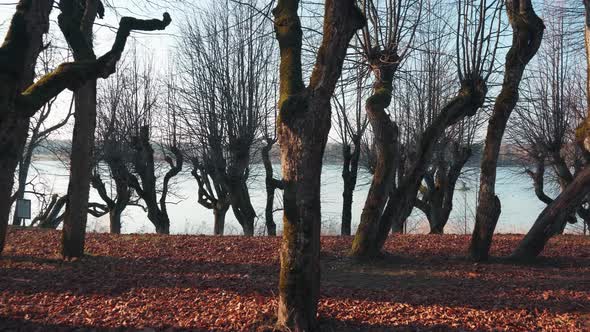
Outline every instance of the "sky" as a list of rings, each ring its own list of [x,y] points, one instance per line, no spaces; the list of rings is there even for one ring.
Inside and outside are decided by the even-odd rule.
[[[188,15],[198,15],[197,9],[187,9],[207,6],[212,0],[185,0],[184,6],[179,4],[184,0],[152,1],[154,5],[145,0],[104,0],[111,5],[106,11],[104,20],[97,19],[95,27],[95,49],[98,56],[110,49],[120,17],[125,16],[132,16],[140,18],[161,18],[164,11],[170,12],[173,22],[165,31],[151,32],[133,32],[127,49],[135,46],[138,50],[138,54],[149,54],[157,69],[164,70],[168,67],[168,61],[174,57],[174,48],[182,30],[182,23]],[[0,34],[3,36],[14,11],[16,0],[0,1]],[[64,52],[67,47],[64,42],[57,24],[58,9],[54,9],[51,18],[51,39],[53,45],[59,45],[64,48]],[[65,91],[60,98],[59,111],[52,119],[52,123],[58,122],[66,114],[70,103],[71,93]],[[55,138],[64,139],[70,135],[70,131],[67,127]],[[534,1],[536,10],[543,17],[542,1]],[[499,65],[503,68],[503,55],[498,57]],[[337,139],[334,131],[330,136],[331,140]],[[550,2],[554,5],[564,1],[559,0],[555,2]],[[495,93],[491,92],[490,97],[495,97]]]

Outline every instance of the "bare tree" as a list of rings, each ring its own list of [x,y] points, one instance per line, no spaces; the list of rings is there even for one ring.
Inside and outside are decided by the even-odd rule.
[[[199,185],[199,201],[203,206],[213,209],[216,219],[215,234],[222,234],[225,212],[229,203],[237,220],[242,227],[245,235],[254,236],[254,223],[257,216],[251,202],[247,184],[250,174],[251,159],[256,145],[259,141],[263,122],[273,98],[272,80],[269,74],[273,46],[263,18],[250,6],[231,5],[227,3],[202,11],[201,18],[186,23],[186,34],[181,42],[183,67],[186,73],[183,88],[188,110],[184,116],[189,136],[193,137],[192,159],[193,163],[193,173]]]
[[[129,69],[125,68],[122,73],[116,73],[99,88],[97,125],[96,136],[96,151],[94,159],[94,170],[91,180],[91,184],[104,202],[104,209],[109,213],[109,228],[111,233],[120,234],[122,225],[121,216],[126,207],[132,202],[133,191],[129,183],[128,168],[131,162],[129,156],[133,154],[128,140],[135,125],[135,119],[124,114],[129,109],[124,107],[124,98],[129,97],[127,90],[131,87],[137,87],[137,75],[129,75]],[[106,184],[103,179],[106,174],[110,180]],[[112,193],[113,183],[115,191]]]
[[[502,138],[510,115],[518,100],[519,94],[519,86],[526,66],[536,53],[541,44],[544,28],[543,22],[535,13],[530,0],[511,0],[506,2],[506,10],[513,33],[512,43],[506,57],[504,79],[500,93],[496,99],[493,112],[489,122],[481,166],[479,200],[477,209],[475,226],[469,251],[472,258],[477,261],[487,260],[493,235],[501,210],[501,204],[495,193],[496,170]]]
[[[545,191],[546,178],[550,177],[556,180],[549,182],[550,188],[558,192],[564,190],[572,181],[585,163],[581,149],[575,142],[575,126],[583,119],[584,93],[578,68],[574,62],[577,57],[571,55],[575,50],[567,39],[566,34],[575,32],[565,26],[564,17],[566,15],[563,8],[551,7],[552,16],[546,21],[550,28],[545,36],[545,42],[541,47],[536,58],[533,74],[525,80],[522,94],[524,97],[515,110],[515,121],[507,132],[510,138],[518,147],[521,154],[526,157],[526,162],[535,166],[534,170],[527,167],[526,172],[533,182],[536,195],[543,203],[550,204],[553,200],[550,192]],[[562,219],[560,224],[554,224],[556,234],[563,233],[566,226],[566,219]],[[573,214],[567,221],[575,224],[578,220]],[[580,215],[586,215],[584,207],[579,206]],[[550,166],[551,173],[545,173],[546,166]]]
[[[366,21],[353,0],[326,0],[324,8],[323,37],[308,86],[304,84],[302,72],[302,49],[303,31],[298,11],[299,0],[279,0],[273,12],[276,36],[280,49],[280,83],[279,116],[277,126],[278,139],[281,151],[284,194],[283,238],[280,253],[281,267],[279,289],[278,325],[299,331],[309,331],[317,328],[316,318],[319,295],[319,266],[321,217],[320,206],[320,191],[322,159],[331,125],[331,99],[341,72],[348,45],[356,30],[360,29]]]
[[[459,90],[455,96],[447,102],[440,112],[420,136],[412,150],[408,166],[403,166],[407,161],[400,161],[399,165],[404,167],[403,176],[394,183],[396,166],[389,166],[387,179],[388,189],[374,198],[381,203],[374,206],[385,206],[385,209],[365,209],[364,213],[372,211],[371,217],[362,217],[352,248],[353,256],[374,256],[379,255],[391,228],[400,229],[412,211],[425,172],[434,153],[436,144],[449,126],[456,123],[465,117],[473,116],[483,106],[487,90],[487,81],[493,70],[500,26],[499,15],[502,5],[502,1],[483,2],[478,4],[471,2],[458,2],[459,17],[457,21],[457,40],[456,45],[457,71],[460,84]],[[392,151],[399,151],[396,145],[389,140]]]
[[[357,181],[362,148],[362,139],[368,125],[368,120],[363,110],[362,104],[365,78],[365,69],[357,65],[359,63],[353,60],[351,64],[353,67],[344,71],[351,77],[343,77],[333,99],[336,112],[337,133],[342,143],[342,154],[343,160],[342,177],[344,185],[342,196],[343,200],[341,230],[341,235],[351,236],[352,208],[353,196]]]
[[[542,211],[529,231],[513,253],[512,259],[528,261],[533,259],[541,253],[549,239],[553,236],[556,226],[562,224],[588,199],[590,192],[590,167],[587,166],[590,159],[590,107],[587,99],[586,104],[586,117],[581,123],[576,130],[575,136],[576,142],[582,151],[584,159],[584,164],[580,169],[572,180],[550,204]],[[587,73],[586,82],[586,98],[589,98],[590,86],[590,38],[590,2],[584,0],[585,18],[585,42]]]
[[[352,255],[357,256],[364,256],[368,254],[370,244],[377,236],[379,222],[394,182],[396,158],[398,158],[398,126],[391,119],[385,109],[390,105],[394,90],[393,81],[397,70],[412,48],[414,39],[422,12],[422,2],[416,3],[412,1],[390,1],[380,2],[369,0],[361,2],[363,14],[367,17],[369,24],[363,28],[359,38],[363,57],[374,76],[373,91],[371,96],[367,99],[365,108],[371,128],[376,151],[376,160],[372,183],[361,216],[361,220],[352,247]]]
[[[4,43],[0,49],[0,61],[6,89],[4,99],[11,101],[3,106],[6,110],[0,121],[0,148],[2,152],[0,162],[1,175],[0,180],[1,195],[0,200],[0,249],[3,249],[10,207],[10,198],[13,185],[15,169],[25,143],[29,120],[41,107],[65,89],[76,90],[87,82],[100,77],[106,78],[114,71],[123,51],[130,32],[134,30],[163,30],[171,21],[169,15],[165,14],[163,20],[143,20],[127,17],[122,18],[112,49],[94,61],[84,61],[65,63],[33,84],[34,68],[39,53],[42,47],[42,35],[47,32],[53,1],[35,1],[21,0],[18,4]],[[71,239],[77,246],[67,246],[69,252],[63,252],[68,256],[79,256],[83,254],[83,232],[75,232],[78,236]]]

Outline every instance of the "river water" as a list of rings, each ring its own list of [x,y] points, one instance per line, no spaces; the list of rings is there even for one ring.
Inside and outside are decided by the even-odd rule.
[[[522,173],[522,169],[514,167],[501,167],[498,172],[497,192],[502,202],[502,212],[497,228],[498,233],[523,233],[528,230],[544,206],[534,195],[530,179]],[[170,204],[168,208],[171,221],[171,232],[175,234],[211,234],[213,229],[212,212],[197,203],[197,184],[189,173],[181,173],[175,180],[172,188],[173,196],[169,198]],[[473,225],[477,188],[478,170],[474,168],[467,168],[465,174],[458,183],[454,201],[454,208],[445,232],[450,233],[470,233]],[[324,165],[321,190],[322,204],[322,233],[328,235],[339,234],[342,197],[341,167],[337,165]],[[33,162],[37,171],[31,174],[36,190],[64,194],[67,190],[68,177],[67,171],[60,162],[44,160]],[[254,165],[249,187],[253,205],[258,214],[256,229],[258,234],[264,234],[264,215],[265,197],[263,169],[260,165]],[[129,206],[123,214],[122,223],[122,233],[154,233],[154,228],[141,208]],[[369,175],[361,170],[352,208],[353,224],[353,233],[358,223],[370,181]],[[427,222],[424,215],[416,209],[407,225],[408,232],[421,233],[427,232]],[[89,216],[88,231],[95,232],[108,232],[108,217],[96,218]],[[226,234],[240,234],[242,230],[229,209],[226,222]],[[281,194],[277,190],[275,221],[281,230]],[[29,194],[27,198],[32,199],[32,215],[36,215],[39,209],[39,204],[35,197]],[[91,201],[101,202],[97,193],[92,189]],[[577,226],[572,226],[569,231],[576,231]],[[277,164],[274,171],[280,170]]]

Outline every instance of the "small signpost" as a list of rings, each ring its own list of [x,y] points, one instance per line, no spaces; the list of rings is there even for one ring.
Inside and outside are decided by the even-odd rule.
[[[23,225],[25,219],[31,219],[31,200],[25,199],[18,199],[16,203],[16,209],[15,213],[17,218],[21,219]]]

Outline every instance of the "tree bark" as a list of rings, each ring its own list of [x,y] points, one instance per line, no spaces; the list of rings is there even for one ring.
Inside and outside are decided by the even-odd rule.
[[[447,127],[455,123],[466,116],[473,116],[483,104],[488,90],[484,80],[478,77],[468,77],[461,82],[461,87],[457,95],[445,105],[441,112],[421,136],[418,144],[416,157],[409,169],[399,181],[399,185],[389,192],[389,199],[383,213],[372,211],[372,216],[365,224],[362,218],[353,245],[353,256],[372,256],[379,255],[393,225],[397,225],[397,228],[401,228],[413,209],[422,180],[433,153],[434,146]],[[385,201],[385,198],[376,196],[380,200]],[[392,183],[393,178],[388,182]]]
[[[513,32],[512,44],[506,56],[506,61],[504,79],[500,93],[497,97],[492,115],[490,119],[481,164],[479,203],[477,209],[475,226],[469,251],[472,259],[476,261],[484,261],[488,259],[492,238],[501,210],[501,204],[499,199],[495,194],[496,171],[501,143],[508,119],[519,98],[519,86],[526,66],[536,53],[541,43],[544,29],[543,21],[536,15],[530,0],[511,0],[506,2],[506,9]]]
[[[114,209],[109,211],[109,219],[110,233],[113,234],[121,234],[121,225],[122,227],[121,221],[121,217],[122,211],[119,211]]]
[[[96,124],[96,81],[91,81],[75,92],[75,118],[70,166],[70,180],[68,188],[68,198],[64,218],[62,237],[62,256],[66,258],[83,257],[88,210],[88,204],[92,171],[94,143],[94,135]]]
[[[214,216],[214,235],[218,235],[222,236],[224,233],[225,222],[226,214],[229,208],[229,204],[218,204],[214,210],[213,208]]]
[[[279,117],[277,125],[278,137],[281,153],[284,187],[284,229],[280,255],[281,267],[279,285],[278,325],[294,331],[312,331],[317,329],[316,315],[319,296],[320,270],[319,264],[321,219],[320,204],[320,181],[323,155],[331,124],[331,98],[340,75],[348,44],[355,31],[364,24],[364,19],[352,0],[326,0],[325,7],[323,38],[308,87],[304,85],[301,65],[302,31],[298,11],[299,0],[279,0],[274,10],[276,38],[279,42],[281,56],[280,67],[280,86]]]
[[[376,78],[373,88],[373,95],[367,99],[365,108],[369,122],[373,130],[376,153],[376,162],[372,182],[366,199],[361,218],[352,246],[351,255],[356,257],[375,256],[379,254],[379,249],[372,245],[377,236],[379,221],[394,183],[398,133],[397,125],[391,119],[385,110],[391,102],[393,86],[393,78],[398,65],[376,63],[378,64],[373,64],[373,71]]]
[[[4,42],[0,48],[0,79],[3,83],[0,89],[0,98],[4,101],[0,109],[0,253],[3,252],[12,203],[11,199],[14,181],[14,174],[25,145],[29,126],[29,117],[22,113],[17,101],[20,94],[33,82],[37,58],[43,47],[43,35],[49,30],[49,16],[53,4],[53,0],[42,0],[36,1],[20,0],[17,5],[5,38]]]
[[[96,80],[90,80],[74,92],[75,104],[75,120],[72,141],[72,146],[70,162],[70,179],[68,189],[68,199],[65,212],[62,236],[62,256],[66,258],[83,257],[88,208],[88,203],[92,173],[92,168],[94,144],[94,135],[96,124]],[[97,13],[97,0],[88,0],[83,4],[70,0],[61,0],[59,4],[61,13],[58,17],[59,26],[72,51],[75,61],[96,61],[93,46],[93,26]]]
[[[530,261],[539,255],[544,248],[546,243],[554,234],[554,229],[553,225],[559,224],[568,218],[582,202],[587,198],[590,193],[590,167],[587,167],[579,173],[571,184],[550,204],[543,210],[530,230],[513,253],[511,258],[521,261]]]
[[[248,191],[246,180],[240,179],[230,185],[230,198],[232,209],[236,218],[242,227],[245,236],[254,236],[254,222],[256,217],[256,213],[252,205]]]

